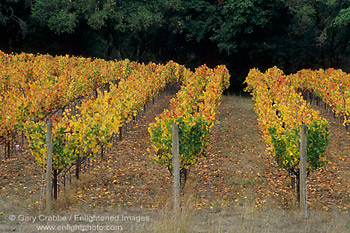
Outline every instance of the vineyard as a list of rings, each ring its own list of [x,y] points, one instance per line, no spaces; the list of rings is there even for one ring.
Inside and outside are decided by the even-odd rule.
[[[210,129],[214,124],[216,108],[220,96],[223,90],[227,88],[229,76],[226,67],[220,66],[212,70],[203,65],[193,72],[173,62],[169,62],[165,65],[158,65],[151,63],[147,65],[134,63],[127,61],[113,62],[65,57],[35,56],[30,54],[10,55],[2,54],[2,61],[5,68],[10,63],[9,69],[5,69],[3,76],[8,78],[2,82],[3,98],[2,103],[9,108],[2,108],[3,114],[2,134],[1,138],[7,146],[7,158],[11,155],[11,143],[19,132],[25,133],[29,148],[32,154],[36,158],[37,164],[45,170],[47,150],[47,135],[46,125],[48,118],[53,123],[53,175],[54,199],[57,199],[59,175],[64,174],[75,164],[76,170],[76,176],[78,180],[81,163],[94,158],[99,151],[103,160],[104,150],[112,147],[117,137],[122,138],[122,128],[135,119],[140,111],[145,110],[145,105],[151,100],[170,83],[182,85],[181,90],[172,101],[172,112],[166,111],[162,115],[162,121],[156,117],[157,124],[152,124],[150,130],[153,145],[160,158],[153,158],[158,162],[166,164],[170,172],[171,164],[171,144],[168,139],[171,135],[169,128],[174,123],[180,123],[181,161],[181,167],[186,170],[198,161],[198,157],[209,144],[210,136]],[[33,67],[30,72],[27,67]],[[70,105],[72,101],[77,103]]]
[[[247,90],[254,98],[230,96],[222,96],[223,91],[228,88],[230,75],[224,65],[211,69],[204,65],[192,71],[172,61],[165,64],[142,64],[129,61],[107,61],[100,59],[60,56],[21,54],[16,55],[1,53],[1,75],[0,130],[1,150],[4,155],[0,165],[0,188],[5,194],[0,201],[3,207],[0,211],[0,216],[4,216],[15,205],[21,210],[26,209],[32,213],[42,210],[43,174],[46,168],[47,150],[47,121],[52,120],[53,142],[53,189],[56,209],[80,210],[84,205],[89,210],[95,209],[132,208],[145,211],[158,210],[169,204],[173,169],[172,162],[172,127],[173,123],[179,124],[180,160],[180,170],[183,196],[191,201],[191,208],[215,213],[232,207],[252,204],[257,213],[272,207],[277,207],[287,211],[297,207],[299,187],[300,125],[307,124],[307,145],[308,205],[311,210],[347,212],[350,206],[349,158],[347,154],[350,144],[347,130],[349,110],[347,103],[350,99],[348,75],[340,70],[303,70],[291,75],[284,75],[282,71],[275,67],[263,72],[253,68],[246,78]],[[71,189],[75,181],[80,184]]]
[[[288,81],[281,71],[276,68],[271,68],[263,74],[257,70],[251,70],[246,80],[248,85],[246,89],[252,91],[253,99],[255,102],[255,110],[258,116],[258,120],[261,126],[266,144],[280,167],[286,169],[290,174],[292,179],[296,180],[299,195],[300,159],[300,127],[302,123],[308,125],[307,136],[307,171],[308,175],[312,171],[324,165],[326,160],[325,153],[329,141],[328,136],[329,134],[328,123],[325,119],[318,116],[318,112],[312,109],[302,97]],[[293,188],[295,183],[292,183]]]

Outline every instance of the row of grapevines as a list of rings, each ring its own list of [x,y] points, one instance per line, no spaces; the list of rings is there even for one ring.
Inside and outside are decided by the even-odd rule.
[[[119,134],[119,129],[129,121],[142,109],[144,104],[154,97],[159,91],[163,90],[168,82],[179,82],[179,78],[183,76],[181,71],[187,71],[183,67],[171,62],[166,65],[157,65],[151,62],[147,65],[139,64],[138,68],[131,71],[129,77],[120,79],[118,84],[110,83],[110,92],[99,92],[97,98],[93,97],[83,100],[78,110],[79,114],[74,114],[68,109],[65,110],[61,118],[54,118],[53,125],[53,167],[59,172],[76,161],[77,157],[86,154],[93,156],[100,148],[107,147],[111,147],[111,141],[112,137]],[[40,166],[46,163],[46,145],[45,141],[46,129],[45,122],[41,121],[38,122],[28,121],[25,126],[30,149]]]
[[[133,69],[137,68],[138,64],[126,60],[122,61],[107,61],[98,59],[64,56],[37,55],[25,53],[14,55],[0,52],[0,140],[3,139],[19,130],[23,130],[23,124],[29,119],[36,119],[41,118],[59,108],[63,108],[75,99],[85,97],[92,94],[94,90],[110,82],[116,83],[119,79],[127,77]]]
[[[294,87],[305,91],[307,90],[313,93],[321,98],[327,105],[331,106],[335,116],[340,116],[344,118],[344,126],[350,122],[349,116],[350,110],[350,75],[346,73],[341,70],[329,69],[325,70],[321,69],[315,71],[308,69],[302,70],[296,73],[289,76],[291,83]]]
[[[250,91],[253,97],[255,103],[254,108],[258,116],[259,124],[262,130],[265,141],[269,149],[280,167],[285,169],[292,174],[299,177],[300,161],[300,125],[303,123],[307,125],[307,167],[308,173],[316,169],[324,164],[326,160],[325,151],[328,144],[328,134],[329,136],[328,122],[323,118],[319,116],[318,112],[312,109],[302,97],[301,94],[296,91],[282,71],[274,67],[263,73],[256,69],[251,69],[245,81],[247,85],[246,91]]]
[[[204,65],[196,69],[194,73],[188,73],[183,80],[181,89],[177,94],[176,98],[171,100],[171,109],[163,112],[160,117],[156,117],[155,122],[151,123],[148,129],[151,137],[152,145],[156,154],[151,156],[154,162],[166,165],[171,173],[172,171],[172,126],[174,123],[179,124],[179,143],[180,169],[183,174],[185,172],[197,162],[210,142],[211,129],[215,121],[216,110],[219,104],[218,101],[224,89],[228,88],[229,84],[229,73],[225,66],[219,66],[214,69],[210,69]]]

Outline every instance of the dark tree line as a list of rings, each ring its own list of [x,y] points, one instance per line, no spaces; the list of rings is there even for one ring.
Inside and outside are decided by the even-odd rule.
[[[342,68],[349,73],[350,7],[350,1],[346,0],[0,0],[0,49],[6,52],[24,52],[77,55],[99,57],[107,59],[120,59],[127,58],[141,62],[163,62],[174,60],[189,67],[194,67],[204,63],[210,66],[225,64],[229,67],[231,75],[232,90],[240,90],[242,81],[251,67],[258,67],[262,70],[277,65],[288,73],[303,68]]]

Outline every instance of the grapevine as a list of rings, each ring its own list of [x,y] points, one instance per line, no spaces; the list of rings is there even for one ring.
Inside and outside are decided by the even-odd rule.
[[[325,151],[329,141],[329,131],[328,122],[323,118],[319,116],[318,112],[312,109],[290,83],[290,80],[276,66],[263,73],[256,69],[251,69],[245,81],[247,85],[246,91],[250,91],[253,97],[255,103],[254,108],[258,116],[258,121],[263,133],[264,138],[269,150],[276,160],[279,166],[285,169],[299,181],[300,161],[300,134],[300,125],[304,123],[308,126],[307,135],[307,172],[309,173],[318,168],[324,165],[326,160]]]
[[[180,171],[183,178],[182,187],[184,187],[187,171],[199,161],[200,156],[204,154],[204,149],[209,145],[211,134],[211,129],[215,122],[215,117],[218,101],[224,89],[228,88],[229,82],[229,77],[228,70],[223,66],[219,66],[213,70],[205,66],[201,66],[192,74],[184,77],[182,81],[183,85],[181,89],[177,94],[176,98],[171,100],[171,110],[165,110],[160,117],[155,118],[156,122],[151,123],[148,130],[150,134],[152,145],[156,153],[150,157],[154,160],[153,161],[164,165],[168,168],[170,173],[172,173],[172,126],[174,123],[179,124],[179,141]]]

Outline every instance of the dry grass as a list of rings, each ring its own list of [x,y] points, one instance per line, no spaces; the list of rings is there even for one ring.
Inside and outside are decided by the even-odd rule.
[[[308,212],[308,219],[305,220],[298,209],[284,210],[275,206],[271,206],[261,211],[255,206],[255,203],[245,202],[244,204],[240,203],[230,207],[224,207],[220,209],[215,209],[199,210],[193,207],[194,201],[190,194],[186,194],[183,198],[181,213],[175,214],[171,208],[171,203],[168,203],[168,207],[156,215],[154,221],[148,225],[144,225],[143,232],[155,232],[159,233],[178,232],[184,233],[201,232],[216,232],[221,233],[228,232],[253,233],[257,232],[261,233],[276,232],[310,232],[345,233],[350,232],[350,215],[346,213],[334,211],[333,212],[321,211],[316,211],[312,210]],[[187,191],[191,191],[189,188]]]
[[[309,212],[309,218],[305,220],[295,211],[285,211],[281,209],[267,209],[262,212],[257,211],[253,204],[251,205],[238,205],[232,208],[223,209],[221,212],[200,211],[192,209],[183,209],[180,215],[169,214],[158,220],[154,223],[153,232],[240,232],[315,232],[343,232],[345,233],[350,231],[350,221],[349,216],[343,213],[335,212],[331,213],[325,212]]]
[[[58,196],[57,200],[53,202],[53,209],[59,211],[61,211],[69,208],[72,204],[76,202],[77,197],[77,193],[81,192],[86,189],[86,188],[93,180],[95,178],[88,173],[80,175],[80,179],[78,180],[75,178],[73,178],[71,183],[66,183],[66,187],[62,188],[61,192],[58,195]]]

